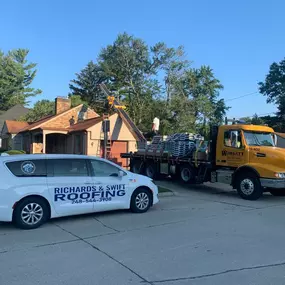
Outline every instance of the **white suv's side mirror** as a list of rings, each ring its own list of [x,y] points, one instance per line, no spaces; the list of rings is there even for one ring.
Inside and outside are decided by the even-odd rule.
[[[119,170],[118,175],[118,177],[123,177],[124,176],[124,172],[121,170]]]

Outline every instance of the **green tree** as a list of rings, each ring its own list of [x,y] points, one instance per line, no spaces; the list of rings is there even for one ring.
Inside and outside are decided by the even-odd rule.
[[[18,49],[9,51],[6,55],[2,52],[0,52],[0,110],[6,110],[13,106],[17,104],[22,104],[24,105],[28,103],[27,98],[38,95],[42,92],[40,89],[35,89],[31,87],[31,85],[36,75],[36,64],[28,62],[27,57],[30,50],[24,49]]]
[[[71,92],[70,96],[80,96],[81,100],[88,103],[91,106],[98,112],[101,113],[104,105],[105,97],[100,91],[98,85],[106,81],[106,76],[101,67],[97,64],[92,61],[90,61],[85,68],[78,73],[76,73],[76,79],[72,80],[69,85]]]
[[[278,109],[277,116],[282,126],[281,128],[285,130],[284,116],[285,112],[285,58],[278,63],[272,63],[269,69],[269,73],[267,74],[264,82],[259,82],[259,90],[263,95],[267,97],[267,102],[276,104]]]
[[[134,37],[125,33],[119,35],[113,44],[103,48],[99,55],[97,63],[90,62],[79,74],[76,74],[76,79],[71,81],[70,88],[73,94],[79,95],[90,104],[98,111],[97,108],[102,108],[101,104],[105,98],[98,89],[98,84],[104,82],[111,91],[117,92],[118,98],[122,100],[127,107],[128,112],[136,124],[143,130],[148,127],[144,123],[145,111],[148,107],[154,98],[161,94],[161,87],[156,76],[159,69],[168,59],[171,54],[164,43],[158,43],[152,47],[148,47],[143,40]]]
[[[189,109],[187,113],[191,113],[194,118],[195,131],[200,132],[206,136],[209,131],[209,123],[217,124],[221,124],[228,108],[223,99],[218,99],[219,91],[223,89],[223,87],[219,80],[215,77],[211,68],[207,66],[203,66],[200,68],[189,68],[186,70],[175,84],[175,94],[184,100],[186,98],[191,102],[187,105]]]
[[[37,102],[36,102],[34,106],[25,116],[21,118],[22,121],[33,122],[34,122],[41,119],[41,118],[54,114],[55,109],[55,105],[54,101],[45,100],[41,100]]]
[[[254,114],[251,120],[251,124],[256,125],[263,125],[264,123],[264,121],[256,114]]]
[[[127,108],[128,113],[135,123],[142,131],[147,132],[151,130],[152,121],[154,117],[159,117],[161,122],[161,129],[164,134],[179,131],[194,131],[199,130],[208,131],[207,126],[209,122],[220,123],[225,115],[227,107],[224,101],[218,98],[219,92],[223,87],[219,80],[215,77],[211,68],[206,66],[196,69],[190,67],[190,63],[186,58],[183,47],[170,48],[162,41],[150,47],[142,40],[124,33],[119,35],[113,43],[102,49],[95,63],[91,61],[70,83],[71,94],[78,95],[100,113],[106,98],[98,88],[98,84],[105,83],[108,87]]]
[[[71,108],[75,107],[82,104],[87,105],[88,105],[83,99],[82,101],[82,97],[79,95],[69,95],[69,99],[71,100]]]

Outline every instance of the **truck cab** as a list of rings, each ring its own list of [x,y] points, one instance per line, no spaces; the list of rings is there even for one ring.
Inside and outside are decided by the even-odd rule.
[[[271,127],[252,125],[237,124],[233,125],[224,125],[219,127],[216,139],[215,166],[215,171],[212,172],[211,179],[212,182],[218,182],[229,183],[237,190],[241,197],[251,200],[258,199],[262,194],[264,190],[270,191],[274,195],[278,196],[285,195],[285,150],[281,148],[275,147],[275,138],[274,131]]]

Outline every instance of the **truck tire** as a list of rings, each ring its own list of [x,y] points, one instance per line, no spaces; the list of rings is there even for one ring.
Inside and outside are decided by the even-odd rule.
[[[187,165],[182,165],[180,168],[180,178],[181,182],[185,183],[186,184],[190,183],[195,181],[195,175],[194,171],[192,167]]]
[[[156,165],[153,163],[147,163],[145,169],[145,175],[150,178],[153,179],[154,179],[158,176],[157,169]]]
[[[263,194],[263,192],[259,179],[255,174],[249,173],[241,173],[237,178],[237,184],[236,182],[237,187],[237,191],[241,198],[245,199],[246,200],[256,200],[260,198]]]
[[[142,174],[144,171],[144,162],[139,160],[138,160],[134,162],[132,166],[131,171],[132,172],[136,174]]]
[[[285,196],[285,189],[276,189],[270,188],[268,189],[270,193],[274,196],[278,196],[282,197],[280,196]]]

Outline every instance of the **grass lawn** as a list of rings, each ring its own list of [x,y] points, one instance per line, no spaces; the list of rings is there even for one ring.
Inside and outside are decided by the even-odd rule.
[[[171,192],[169,189],[159,186],[158,187],[158,192],[160,193]]]

